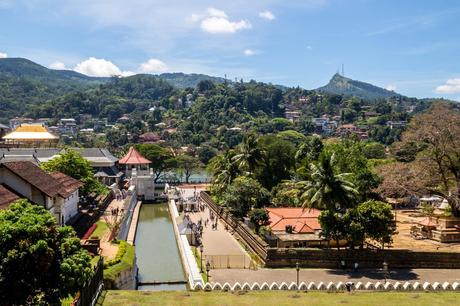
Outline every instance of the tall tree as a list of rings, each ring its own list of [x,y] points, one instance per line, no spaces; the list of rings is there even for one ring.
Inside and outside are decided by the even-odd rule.
[[[178,168],[182,171],[183,171],[185,177],[186,183],[189,183],[190,176],[192,175],[195,170],[203,166],[202,165],[202,164],[198,158],[185,154],[181,154],[176,157],[177,163]]]
[[[25,200],[21,200],[4,210],[0,210],[0,297],[1,295],[0,305],[60,305],[60,299],[75,294],[82,285],[89,280],[92,275],[92,271],[89,253],[81,248],[79,240],[71,227],[57,227],[55,218],[43,207],[31,204]]]
[[[140,153],[145,157],[151,161],[151,166],[154,173],[154,181],[156,182],[163,176],[165,172],[173,168],[177,165],[174,157],[171,151],[168,149],[156,144],[141,144],[136,146]]]
[[[247,171],[251,174],[254,173],[255,168],[260,162],[263,158],[265,152],[259,146],[259,140],[257,136],[253,134],[248,134],[243,138],[243,142],[238,146],[236,154],[233,158],[233,160],[238,166],[241,171]]]
[[[336,174],[334,171],[334,156],[323,154],[320,158],[318,164],[312,163],[310,165],[311,176],[306,182],[300,182],[304,190],[301,196],[301,200],[303,201],[303,207],[314,207],[322,209],[327,209],[333,211],[343,212],[346,208],[353,207],[356,202],[356,197],[358,193],[354,186],[348,178],[351,174],[347,173],[342,173]]]
[[[244,218],[251,209],[264,207],[270,203],[270,194],[259,182],[252,178],[244,176],[240,176],[233,181],[233,182],[226,190],[223,197],[225,205],[230,208],[235,216]]]
[[[208,168],[212,174],[213,178],[212,179],[213,188],[217,193],[221,193],[227,189],[227,188],[240,173],[238,166],[234,163],[233,158],[235,156],[235,152],[232,150],[227,150],[222,155],[218,155],[211,159],[208,165]]]
[[[69,148],[66,148],[64,153],[61,153],[56,157],[46,162],[42,163],[41,167],[46,171],[51,172],[61,172],[75,179],[80,180],[83,184],[82,193],[87,194],[92,192],[99,193],[103,193],[108,189],[93,177],[93,170],[89,162],[78,152]]]
[[[408,128],[404,133],[402,137],[402,145],[406,144],[412,147],[416,146],[418,153],[414,161],[409,163],[396,163],[385,166],[385,179],[384,184],[389,184],[393,181],[407,188],[408,192],[417,195],[429,193],[438,195],[446,199],[451,207],[452,212],[454,216],[460,216],[460,111],[452,106],[444,103],[436,103],[426,112],[415,116],[411,121]],[[407,177],[406,168],[410,168],[411,172],[418,174]]]
[[[363,226],[366,237],[380,242],[383,250],[384,245],[392,242],[392,237],[396,230],[396,225],[391,205],[382,202],[370,200],[360,204],[357,208],[357,211],[359,216],[360,222]]]

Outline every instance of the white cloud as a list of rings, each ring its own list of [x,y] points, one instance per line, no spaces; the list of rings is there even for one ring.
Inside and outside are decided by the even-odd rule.
[[[54,62],[49,65],[50,70],[51,69],[60,70],[66,70],[68,69],[63,62],[57,61]]]
[[[228,19],[216,17],[210,17],[205,19],[201,23],[201,29],[206,32],[213,34],[219,34],[234,33],[240,30],[249,29],[253,27],[248,21],[242,20],[235,22],[229,21]]]
[[[275,15],[271,12],[267,10],[266,10],[264,11],[263,11],[259,13],[259,17],[260,17],[267,20],[271,21],[275,19]]]
[[[241,30],[253,28],[250,22],[246,20],[235,21],[231,21],[225,11],[214,8],[208,8],[205,15],[192,14],[190,19],[194,22],[201,21],[200,26],[203,31],[213,34],[225,34],[234,33]]]
[[[254,50],[250,49],[245,49],[244,51],[244,55],[249,56],[255,55],[256,53]]]
[[[443,85],[437,86],[435,90],[437,93],[450,94],[456,93],[460,93],[460,78],[457,78],[453,79],[448,79],[446,83],[446,84]]]
[[[210,17],[215,17],[228,19],[228,18],[227,14],[223,11],[218,9],[213,8],[209,8],[208,7],[207,12]]]
[[[8,57],[7,53],[4,53],[0,52],[0,58],[7,58]]]
[[[312,46],[308,45],[306,47],[307,50],[312,50],[313,49]]]
[[[139,67],[139,71],[146,73],[161,72],[169,71],[168,70],[168,66],[162,61],[157,59],[151,58],[153,59],[149,59],[146,63],[142,63]]]
[[[77,72],[90,76],[99,77],[122,76],[129,76],[135,74],[130,71],[122,71],[114,64],[110,61],[103,59],[99,59],[92,57],[76,65],[74,69]]]
[[[395,85],[391,84],[390,84],[386,86],[385,89],[391,91],[395,91],[397,87]]]

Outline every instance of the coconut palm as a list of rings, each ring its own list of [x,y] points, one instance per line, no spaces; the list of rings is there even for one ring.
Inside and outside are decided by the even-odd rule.
[[[224,154],[214,157],[210,162],[208,168],[213,174],[213,184],[217,191],[220,192],[224,191],[231,184],[235,178],[239,176],[240,172],[238,167],[233,160],[235,153],[233,150],[227,150]]]
[[[258,144],[259,140],[257,136],[253,134],[250,134],[245,136],[242,142],[238,147],[236,155],[232,159],[241,171],[246,171],[250,174],[254,173],[255,168],[263,158],[265,152],[260,148]]]
[[[333,165],[334,163],[334,155],[322,155],[317,164],[313,163],[310,164],[310,177],[305,181],[298,182],[298,185],[304,190],[300,198],[302,203],[302,208],[312,207],[334,211],[343,212],[346,208],[353,207],[356,202],[356,197],[358,193],[354,185],[349,179],[350,173],[345,173],[335,174]]]

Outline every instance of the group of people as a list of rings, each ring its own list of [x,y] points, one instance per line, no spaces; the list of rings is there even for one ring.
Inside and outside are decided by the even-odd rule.
[[[117,207],[118,208],[112,208],[111,211],[111,215],[114,216],[119,215],[120,211],[122,215],[124,210],[123,208],[121,209]]]

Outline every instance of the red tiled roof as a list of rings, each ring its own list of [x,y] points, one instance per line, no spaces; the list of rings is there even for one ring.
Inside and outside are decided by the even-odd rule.
[[[60,186],[59,193],[62,197],[66,198],[68,197],[75,192],[78,188],[83,186],[83,185],[80,181],[73,178],[60,172],[56,172],[50,174],[58,183]]]
[[[270,219],[270,223],[269,227],[274,231],[285,231],[287,226],[289,225],[293,227],[293,233],[313,233],[318,230],[321,230],[321,227],[319,223],[318,218],[320,214],[320,211],[316,209],[288,208],[266,208]]]
[[[119,164],[147,164],[151,163],[151,161],[142,156],[134,147],[130,147],[130,148],[128,152],[123,158],[119,160]]]
[[[57,195],[59,191],[59,186],[55,180],[47,173],[43,170],[31,162],[27,161],[23,161],[19,162],[6,162],[1,165],[6,168],[42,192],[51,197],[53,197]]]
[[[20,162],[8,162],[1,164],[6,168],[13,173],[48,196],[53,197],[58,195],[64,198],[66,198],[83,185],[81,182],[71,177],[59,172],[49,174],[31,162],[27,161],[22,161]]]
[[[0,184],[0,210],[8,208],[12,203],[20,198],[18,195],[11,191],[2,184]]]

